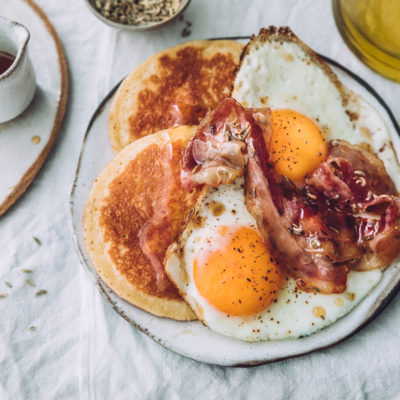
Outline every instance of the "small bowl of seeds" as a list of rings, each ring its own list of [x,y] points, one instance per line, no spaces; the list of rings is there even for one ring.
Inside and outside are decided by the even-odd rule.
[[[137,31],[152,30],[166,25],[180,15],[189,4],[191,0],[85,0],[90,10],[103,22],[115,28]]]

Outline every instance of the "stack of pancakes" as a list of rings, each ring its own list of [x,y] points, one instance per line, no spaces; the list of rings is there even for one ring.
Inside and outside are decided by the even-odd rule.
[[[138,67],[124,80],[115,96],[109,118],[110,140],[116,156],[95,181],[86,208],[84,218],[84,229],[85,245],[95,268],[106,284],[125,300],[153,314],[180,320],[190,320],[196,318],[192,310],[183,300],[164,272],[158,274],[150,257],[142,251],[147,245],[156,250],[156,258],[162,262],[167,248],[182,231],[197,200],[199,193],[196,189],[190,192],[182,190],[180,182],[180,167],[183,150],[195,132],[198,121],[224,98],[229,96],[235,72],[243,46],[239,42],[227,41],[197,41],[186,43],[155,54]]]

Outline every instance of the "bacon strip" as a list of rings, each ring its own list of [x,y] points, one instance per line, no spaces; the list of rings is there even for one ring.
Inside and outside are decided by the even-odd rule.
[[[319,244],[320,240],[315,236],[318,232],[313,231],[313,236],[305,236],[303,231],[297,235],[289,230],[293,223],[297,217],[297,213],[290,213],[294,209],[289,200],[285,199],[280,187],[276,182],[272,166],[267,163],[259,161],[267,159],[266,146],[254,145],[254,143],[263,143],[258,136],[249,136],[247,171],[245,179],[246,185],[246,205],[250,213],[255,217],[259,231],[277,259],[281,264],[295,279],[300,289],[308,291],[318,291],[324,293],[342,293],[346,287],[348,268],[343,265],[336,265],[330,262],[322,247],[322,253],[314,251],[313,241]],[[309,217],[310,226],[307,235],[315,228],[315,224],[319,225],[323,222],[315,215],[313,223]],[[326,233],[326,244],[333,245]],[[283,208],[280,214],[277,204]],[[293,198],[295,203],[300,199]],[[274,193],[275,203],[273,199],[272,193]]]
[[[163,192],[160,197],[160,202],[154,210],[154,214],[142,225],[137,235],[140,247],[143,253],[150,262],[155,272],[157,287],[160,292],[166,288],[167,283],[167,279],[159,252],[162,247],[159,242],[161,229],[166,226],[171,225],[171,215],[174,215],[171,211],[170,200],[174,195],[175,186],[173,174],[171,168],[165,168],[165,185],[159,189]],[[169,144],[167,150],[165,162],[171,163],[173,159],[172,148],[170,142]]]
[[[265,109],[255,110],[253,118],[253,113],[245,109],[233,99],[227,98],[221,102],[215,110],[208,113],[201,123],[196,134],[192,139],[187,148],[184,157],[181,173],[181,182],[183,187],[189,190],[202,184],[206,184],[213,187],[223,184],[228,184],[238,177],[243,175],[245,162],[244,155],[246,151],[244,141],[252,129],[260,129],[255,122],[256,117],[259,124],[266,123],[269,119],[269,110]]]
[[[361,145],[353,145],[344,140],[336,140],[331,142],[329,152],[331,158],[340,158],[350,163],[354,171],[363,171],[368,178],[371,187],[375,193],[380,194],[397,195],[397,192],[393,182],[387,173],[385,166],[381,159],[371,152],[367,150]]]
[[[353,200],[353,196],[351,191],[347,184],[339,177],[335,175],[334,171],[329,162],[323,162],[313,173],[310,178],[306,179],[307,184],[322,192],[323,192],[324,196],[332,199]],[[331,163],[336,163],[340,160],[332,160]]]
[[[365,249],[362,257],[354,269],[363,271],[375,269],[389,265],[400,253],[400,231],[398,223],[399,217],[399,199],[393,196],[381,195],[362,207],[363,209],[364,218],[357,218],[359,225],[359,237],[358,242]]]
[[[324,197],[332,199],[330,206],[336,210],[336,214],[341,213],[347,215],[355,229],[357,237],[349,247],[361,249],[361,254],[351,268],[355,270],[370,270],[387,266],[400,252],[400,228],[398,223],[400,212],[400,201],[392,181],[387,173],[383,163],[377,156],[369,152],[360,146],[350,144],[345,141],[334,141],[330,146],[327,160],[319,166],[307,180],[307,184],[322,192]],[[343,231],[343,225],[339,224],[339,228]]]

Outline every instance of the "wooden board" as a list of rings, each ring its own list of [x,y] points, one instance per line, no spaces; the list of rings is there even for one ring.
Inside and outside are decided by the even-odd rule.
[[[25,25],[30,32],[31,36],[28,48],[30,58],[36,75],[37,89],[32,102],[25,112],[12,121],[0,124],[0,169],[2,173],[0,180],[0,216],[6,212],[27,189],[44,163],[54,143],[65,113],[68,93],[68,69],[62,45],[54,28],[42,10],[31,0],[0,0],[0,15],[12,19]]]

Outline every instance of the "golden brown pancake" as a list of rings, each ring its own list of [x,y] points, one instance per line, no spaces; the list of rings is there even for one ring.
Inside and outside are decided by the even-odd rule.
[[[155,54],[148,59],[133,71],[123,82],[117,92],[110,112],[109,123],[109,130],[112,147],[116,153],[132,141],[162,129],[166,129],[175,125],[193,125],[198,124],[198,119],[204,117],[207,111],[215,107],[224,98],[229,96],[235,73],[235,69],[244,45],[234,41],[224,40],[217,41],[195,41],[182,44]]]
[[[90,194],[83,218],[85,245],[93,264],[102,280],[121,297],[131,303],[155,315],[181,320],[195,319],[194,313],[181,297],[162,269],[165,287],[161,289],[157,282],[155,269],[147,256],[143,253],[140,241],[140,233],[144,226],[157,220],[158,224],[150,230],[150,240],[158,258],[162,263],[167,248],[181,232],[196,202],[199,191],[188,192],[183,190],[180,183],[180,163],[183,151],[197,127],[181,126],[147,136],[125,147],[109,164],[96,179]],[[162,219],[157,218],[162,214]]]

